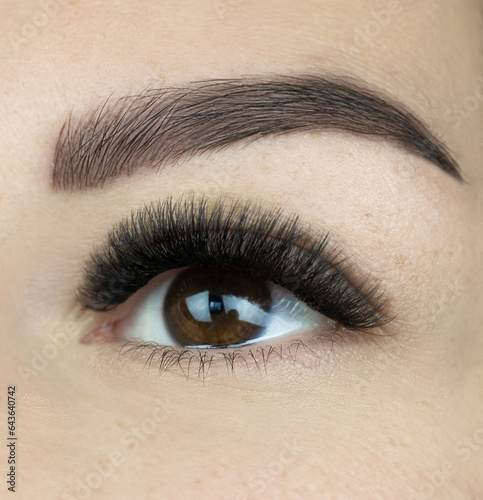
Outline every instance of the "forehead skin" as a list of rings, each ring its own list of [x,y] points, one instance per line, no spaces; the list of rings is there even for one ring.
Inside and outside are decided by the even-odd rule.
[[[0,12],[0,276],[5,288],[0,305],[0,336],[5,345],[0,359],[2,387],[19,382],[19,433],[23,433],[22,488],[18,498],[74,498],[75,485],[121,449],[119,462],[95,490],[93,498],[216,498],[352,499],[357,498],[479,498],[483,493],[483,366],[482,308],[483,160],[483,3],[476,0],[378,0],[258,1],[248,0],[134,1],[1,1]],[[320,214],[343,234],[357,255],[386,279],[400,309],[400,327],[406,344],[393,351],[386,345],[380,350],[341,355],[345,372],[336,366],[312,379],[304,373],[266,383],[219,378],[211,385],[187,384],[174,377],[161,381],[128,369],[122,374],[114,361],[80,356],[78,341],[72,341],[61,356],[27,380],[20,377],[19,365],[31,367],[33,353],[41,351],[54,329],[82,334],[79,317],[72,318],[65,292],[79,277],[79,268],[90,249],[127,208],[169,194],[156,174],[120,184],[109,193],[52,194],[50,164],[59,131],[71,108],[84,112],[109,96],[153,85],[183,85],[190,81],[246,75],[316,73],[320,72],[359,78],[407,106],[453,151],[467,184],[462,186],[430,165],[413,170],[391,149],[344,137],[308,136],[289,138],[240,153],[240,158],[267,164],[240,179],[239,190],[274,203],[287,196],[287,205],[305,212],[307,218]],[[279,156],[292,161],[302,151],[310,165],[322,151],[328,208],[321,208],[320,196],[304,176],[312,167],[275,170]],[[358,211],[377,241],[371,247],[349,222],[353,210]],[[158,407],[167,416],[149,437],[133,438]],[[349,161],[356,182],[340,178],[331,160]],[[387,188],[401,223],[372,193]],[[227,151],[212,160],[222,180],[230,180],[219,164],[236,164]],[[197,188],[181,174],[171,182],[177,194]],[[431,323],[422,336],[410,321],[413,312]],[[366,188],[352,204],[345,194],[357,183]],[[456,213],[447,226],[435,230],[431,223]],[[346,159],[355,152],[374,172]],[[420,267],[419,257],[431,254],[431,264]],[[387,159],[392,166],[387,178],[380,180]],[[463,293],[450,288],[461,275]],[[457,299],[440,300],[441,289]],[[354,379],[368,382],[352,390]],[[415,250],[419,239],[424,243],[422,253]],[[374,221],[366,208],[374,206]],[[51,292],[60,305],[52,305]]]
[[[229,78],[242,74],[291,73],[319,70],[358,76],[379,87],[409,106],[445,137],[460,159],[470,157],[470,145],[478,131],[481,109],[471,112],[465,111],[465,99],[475,94],[481,72],[481,3],[475,0],[439,2],[408,0],[403,2],[375,1],[369,5],[352,2],[230,2],[185,2],[173,4],[162,2],[122,2],[114,7],[110,2],[99,4],[64,1],[40,8],[35,2],[5,2],[4,41],[2,48],[2,88],[8,106],[21,91],[24,103],[28,92],[30,99],[25,105],[52,106],[52,102],[44,103],[47,90],[59,107],[93,94],[92,88],[102,97],[119,88],[154,82],[172,84],[212,77]],[[460,122],[449,110],[458,105],[464,107],[459,113],[466,118]],[[40,107],[39,118],[47,119]]]

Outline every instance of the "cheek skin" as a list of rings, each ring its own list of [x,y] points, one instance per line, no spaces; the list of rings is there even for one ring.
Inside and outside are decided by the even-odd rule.
[[[190,491],[201,495],[215,490],[221,499],[238,494],[262,493],[267,498],[279,498],[289,488],[299,492],[302,498],[321,498],[313,492],[329,491],[339,498],[353,498],[358,494],[374,499],[378,493],[383,498],[406,499],[413,485],[423,485],[427,472],[436,471],[443,457],[453,461],[459,472],[465,465],[449,446],[443,455],[428,456],[430,436],[420,435],[416,429],[431,429],[439,419],[437,410],[426,411],[424,418],[417,408],[417,399],[406,400],[406,390],[396,399],[376,386],[380,400],[371,393],[371,386],[358,388],[357,397],[343,403],[339,393],[332,388],[321,394],[314,388],[305,394],[272,392],[256,386],[249,390],[241,390],[234,381],[231,388],[171,382],[155,379],[140,394],[139,383],[127,376],[122,379],[123,397],[118,396],[119,377],[105,370],[101,380],[81,370],[73,377],[85,380],[73,390],[74,402],[67,415],[58,412],[55,422],[61,435],[70,436],[72,426],[85,426],[92,431],[82,437],[73,435],[70,441],[78,451],[70,469],[61,490],[69,492],[79,476],[83,480],[117,451],[124,459],[115,469],[116,473],[102,484],[107,498],[122,498],[123,491],[163,491],[170,499],[182,483],[187,496]],[[46,457],[58,453],[46,442],[50,421],[47,410],[37,405],[38,414],[46,417],[45,422],[28,435],[28,446],[42,445]],[[85,398],[85,391],[94,386],[101,387],[95,397]],[[53,383],[50,397],[58,398],[56,391],[62,389]],[[453,478],[448,478],[447,486],[453,485]],[[284,460],[290,463],[279,471]],[[410,405],[414,406],[409,415],[406,408]],[[158,478],[153,489],[152,477]],[[415,394],[408,386],[408,394]]]

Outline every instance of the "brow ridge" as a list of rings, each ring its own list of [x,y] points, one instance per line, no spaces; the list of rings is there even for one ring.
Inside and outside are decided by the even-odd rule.
[[[142,165],[149,165],[158,169],[168,163],[212,151],[219,151],[244,140],[254,140],[270,135],[279,135],[297,131],[322,130],[342,132],[373,138],[379,138],[428,160],[445,172],[462,182],[460,169],[446,145],[437,138],[424,123],[405,107],[389,98],[360,84],[346,79],[313,75],[283,76],[271,77],[251,77],[197,81],[183,87],[150,88],[117,99],[112,95],[96,109],[77,118],[72,111],[61,129],[54,154],[52,180],[54,189],[72,191],[104,187],[106,183],[124,175],[131,175]]]

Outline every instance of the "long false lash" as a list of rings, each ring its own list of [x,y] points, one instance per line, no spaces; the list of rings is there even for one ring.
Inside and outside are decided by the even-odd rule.
[[[191,197],[175,201],[171,198],[145,206],[119,222],[109,233],[107,242],[94,250],[85,267],[83,281],[77,292],[77,298],[83,307],[97,311],[108,311],[123,303],[156,276],[172,269],[190,267],[235,269],[285,287],[308,306],[347,328],[364,331],[381,326],[389,321],[387,314],[388,304],[377,284],[367,288],[367,279],[356,278],[353,263],[350,259],[342,257],[339,249],[330,242],[329,234],[309,234],[310,228],[304,228],[297,216],[284,214],[282,209],[268,210],[259,205],[234,201],[220,200],[213,202],[204,197],[197,200]]]

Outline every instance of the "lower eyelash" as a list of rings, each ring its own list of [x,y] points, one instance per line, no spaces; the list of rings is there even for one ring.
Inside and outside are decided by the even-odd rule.
[[[125,341],[119,347],[119,357],[127,356],[132,359],[144,362],[144,371],[151,372],[154,368],[159,376],[169,373],[177,373],[182,375],[188,380],[195,378],[204,381],[211,373],[215,364],[218,371],[219,365],[224,365],[228,373],[235,376],[240,368],[256,373],[260,375],[268,371],[269,364],[275,360],[284,363],[290,363],[311,368],[315,368],[329,356],[335,343],[343,339],[337,327],[333,332],[317,333],[307,339],[296,338],[288,342],[275,345],[257,345],[231,349],[199,349],[160,345],[153,342],[141,342],[134,340]],[[304,356],[303,363],[298,360],[302,352]]]

